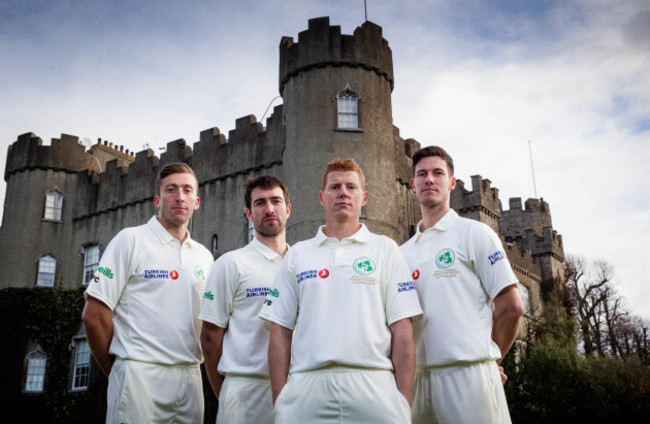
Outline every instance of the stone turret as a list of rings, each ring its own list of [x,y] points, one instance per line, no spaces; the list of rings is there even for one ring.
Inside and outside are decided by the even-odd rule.
[[[309,20],[309,28],[299,34],[297,44],[291,37],[283,37],[280,44],[280,64],[279,87],[283,98],[286,135],[285,157],[295,158],[284,163],[284,174],[292,194],[294,205],[288,229],[288,240],[294,241],[313,236],[318,225],[324,223],[324,214],[318,199],[322,173],[327,162],[334,159],[352,157],[359,163],[366,175],[366,189],[369,194],[369,200],[360,217],[372,231],[385,234],[399,240],[401,235],[408,234],[408,223],[400,222],[398,206],[394,200],[401,190],[400,185],[408,182],[398,180],[400,159],[407,159],[405,142],[395,135],[392,120],[391,92],[394,86],[392,56],[388,43],[382,36],[382,28],[368,21],[355,30],[353,35],[342,35],[339,26],[329,26],[329,17]],[[358,97],[358,126],[340,126],[337,99],[343,92]]]
[[[517,243],[521,249],[528,250],[537,261],[540,268],[542,294],[547,297],[556,288],[561,289],[565,283],[563,266],[564,260],[564,254],[562,236],[553,230],[550,208],[547,202],[542,199],[527,199],[522,210],[521,198],[510,198],[509,203],[510,210],[504,210],[499,221],[499,231],[507,241]]]
[[[484,179],[479,175],[471,175],[472,185],[472,191],[465,190],[465,183],[461,180],[457,180],[456,187],[451,193],[451,206],[460,216],[486,223],[496,232],[499,233],[499,219],[501,215],[501,202],[498,196],[498,189],[491,187],[491,181],[488,179]]]

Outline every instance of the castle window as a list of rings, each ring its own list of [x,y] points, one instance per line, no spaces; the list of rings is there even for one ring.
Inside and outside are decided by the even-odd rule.
[[[37,282],[37,286],[52,287],[54,286],[55,277],[56,269],[56,260],[48,255],[40,258],[38,268]]]
[[[90,351],[86,338],[82,339],[75,339],[74,342],[72,386],[72,390],[85,390],[88,388],[90,375]]]
[[[48,220],[61,221],[62,216],[63,200],[63,195],[59,192],[57,190],[53,190],[46,194],[45,204],[44,219]]]
[[[524,309],[526,315],[531,316],[530,290],[529,288],[522,284],[518,282],[517,285],[519,293]]]
[[[44,383],[46,367],[47,357],[39,348],[29,354],[26,359],[26,366],[27,368],[26,373],[25,386],[24,388],[25,392],[42,392],[44,387]]]
[[[90,283],[96,270],[97,270],[99,261],[99,245],[91,245],[84,248],[84,260],[83,281],[83,285],[86,285]]]
[[[219,242],[218,235],[217,233],[213,233],[211,241],[211,250],[213,255],[217,254],[219,249]]]
[[[359,98],[358,94],[347,89],[337,96],[338,128],[345,129],[359,129],[358,108],[358,104]]]

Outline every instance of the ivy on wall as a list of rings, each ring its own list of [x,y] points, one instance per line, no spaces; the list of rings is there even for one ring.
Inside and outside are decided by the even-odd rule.
[[[80,329],[81,322],[80,317],[84,305],[83,292],[85,288],[81,287],[76,289],[42,288],[9,288],[0,291],[0,359],[2,381],[0,385],[1,415],[6,422],[49,422],[53,423],[90,422],[103,422],[105,415],[105,390],[106,380],[96,366],[91,366],[91,381],[88,391],[70,392],[70,372],[72,361],[72,340]],[[47,356],[45,383],[43,393],[24,393],[26,356],[37,343]]]

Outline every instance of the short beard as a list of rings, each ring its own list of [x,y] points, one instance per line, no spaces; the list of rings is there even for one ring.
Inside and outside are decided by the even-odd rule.
[[[283,231],[285,227],[281,224],[276,227],[268,228],[264,225],[262,223],[256,224],[258,223],[254,223],[254,227],[256,232],[257,233],[264,237],[273,237],[279,234]]]

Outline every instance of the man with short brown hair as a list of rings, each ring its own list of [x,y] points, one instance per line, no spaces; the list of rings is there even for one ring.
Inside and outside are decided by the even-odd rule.
[[[189,237],[188,224],[193,212],[199,207],[198,186],[196,176],[190,167],[183,163],[172,163],[161,168],[156,179],[154,205],[160,212],[144,225],[125,229],[119,232],[108,245],[99,263],[99,267],[85,293],[86,303],[82,316],[88,343],[95,359],[109,379],[107,395],[107,423],[132,423],[155,422],[195,423],[203,421],[204,405],[200,364],[202,357],[198,340],[199,328],[198,314],[201,307],[206,274],[213,260],[211,253],[203,246]]]
[[[285,225],[290,214],[289,194],[286,185],[276,177],[269,175],[262,175],[249,180],[245,195],[245,214],[254,225],[255,236],[247,246],[222,255],[212,266],[207,283],[203,308],[199,317],[203,322],[201,332],[201,343],[205,359],[205,368],[213,390],[219,401],[217,423],[272,424],[272,403],[268,364],[269,325],[257,317],[269,288],[287,250]]]
[[[422,221],[418,224],[416,234],[400,248],[411,269],[424,312],[424,319],[414,324],[417,364],[412,412],[415,424],[436,423],[487,423],[500,424],[511,423],[502,382],[506,375],[500,373],[498,365],[510,348],[517,334],[523,311],[516,284],[517,280],[504,253],[502,244],[496,233],[484,223],[460,217],[450,206],[450,195],[456,184],[452,159],[445,150],[437,146],[431,146],[418,150],[413,157],[413,178],[410,182],[421,207]]]

